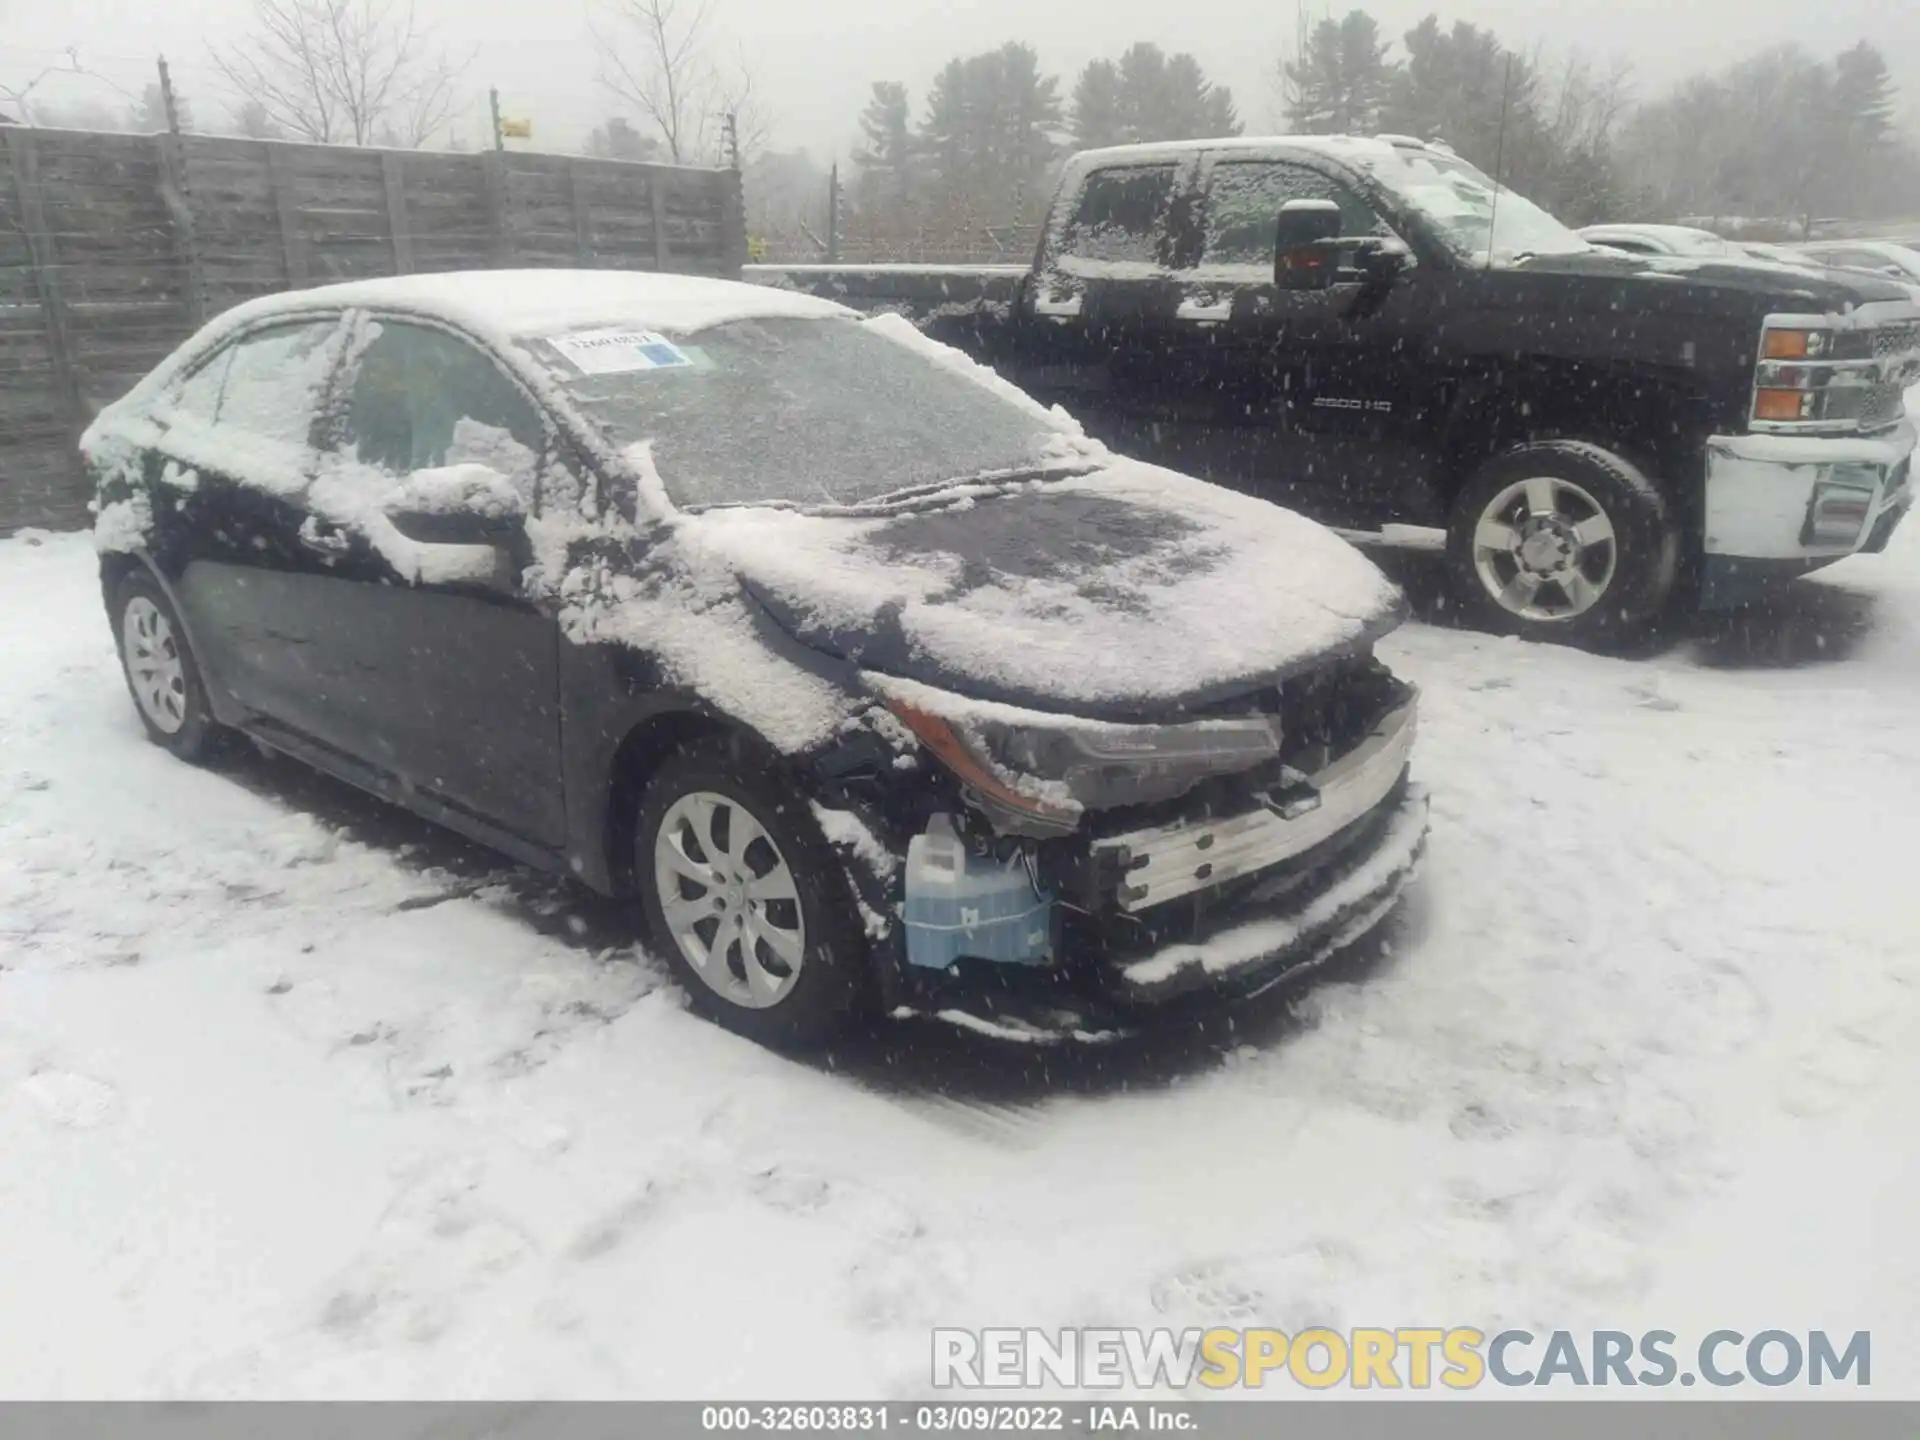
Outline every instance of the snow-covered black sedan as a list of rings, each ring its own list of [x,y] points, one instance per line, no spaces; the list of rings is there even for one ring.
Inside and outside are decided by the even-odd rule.
[[[1416,700],[1370,653],[1404,613],[1396,590],[1346,542],[1288,511],[1110,453],[1054,412],[905,323],[770,289],[685,277],[543,271],[420,276],[325,287],[244,304],[210,324],[93,424],[82,442],[98,487],[96,531],[105,599],[140,719],[152,740],[189,759],[236,731],[496,848],[644,906],[653,942],[701,1008],[769,1042],[817,1041],[861,1013],[924,1013],[1026,1039],[1114,1035],[1165,1000],[1197,991],[1252,992],[1356,939],[1386,915],[1422,854],[1427,803],[1407,778]]]

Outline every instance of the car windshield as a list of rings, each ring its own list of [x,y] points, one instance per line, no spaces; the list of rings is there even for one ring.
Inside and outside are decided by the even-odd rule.
[[[586,372],[562,355],[581,352],[578,336],[536,345],[580,410],[621,450],[644,442],[673,503],[681,507],[773,503],[835,507],[858,505],[897,492],[971,477],[1060,466],[1060,433],[1041,415],[853,319],[766,318],[731,322],[677,337],[652,337],[654,363],[614,364],[589,359]]]
[[[1429,222],[1444,242],[1463,259],[1482,264],[1509,263],[1526,255],[1584,253],[1595,248],[1547,212],[1456,157],[1436,150],[1394,149],[1357,158],[1359,164]]]

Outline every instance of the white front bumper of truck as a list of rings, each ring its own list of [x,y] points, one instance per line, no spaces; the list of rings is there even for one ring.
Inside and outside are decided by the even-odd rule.
[[[1841,558],[1867,547],[1886,522],[1904,512],[1913,499],[1912,458],[1917,432],[1911,419],[1871,436],[1716,435],[1708,441],[1704,547],[1707,556],[1760,561],[1815,562]]]

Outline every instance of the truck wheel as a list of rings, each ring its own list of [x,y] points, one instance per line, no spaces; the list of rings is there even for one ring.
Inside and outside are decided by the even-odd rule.
[[[698,1009],[738,1033],[774,1047],[806,1047],[832,1039],[865,1011],[869,994],[868,952],[844,871],[793,795],[725,744],[698,744],[666,759],[643,795],[636,831],[635,871],[657,953],[662,954]]]
[[[134,570],[119,584],[112,611],[122,668],[141,723],[149,739],[185,761],[205,759],[225,732],[214,720],[199,669],[187,641],[185,630],[164,592],[145,570]]]
[[[1525,444],[1494,458],[1471,477],[1454,503],[1446,553],[1453,591],[1468,615],[1485,627],[1534,639],[1589,644],[1626,640],[1646,633],[1665,609],[1675,583],[1680,540],[1666,501],[1642,470],[1611,451],[1585,441],[1555,440]]]

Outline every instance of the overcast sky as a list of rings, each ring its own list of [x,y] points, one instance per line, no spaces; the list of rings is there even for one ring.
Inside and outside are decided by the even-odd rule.
[[[774,141],[783,148],[806,146],[822,159],[847,153],[871,80],[896,79],[909,84],[917,111],[930,77],[945,59],[1019,38],[1034,45],[1067,92],[1080,65],[1141,39],[1196,54],[1210,76],[1232,87],[1251,129],[1274,123],[1272,66],[1294,30],[1294,0],[971,0],[964,4],[882,0],[713,0],[717,24],[744,52],[778,122]],[[1430,11],[1491,26],[1512,46],[1540,41],[1633,62],[1640,94],[1648,94],[1695,70],[1717,67],[1776,42],[1799,41],[1824,55],[1864,37],[1883,47],[1895,69],[1910,124],[1920,113],[1920,0],[1462,0],[1443,6],[1420,0],[1376,0],[1368,8],[1395,37]],[[484,140],[484,90],[497,84],[508,112],[532,117],[537,141],[565,148],[620,106],[595,83],[596,58],[586,29],[590,0],[416,0],[418,11],[449,45],[475,52],[467,77],[474,103],[463,126],[469,145]],[[245,33],[251,0],[0,0],[0,84],[22,84],[60,46],[79,45],[82,62],[134,93],[151,77],[150,57],[164,50],[189,101],[218,113],[226,100],[206,62],[208,41]],[[116,98],[99,84],[59,81],[39,92],[47,98]]]

